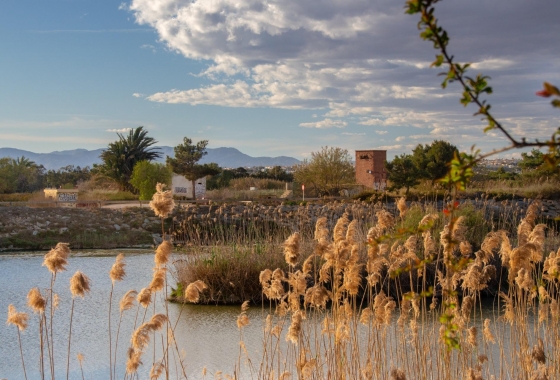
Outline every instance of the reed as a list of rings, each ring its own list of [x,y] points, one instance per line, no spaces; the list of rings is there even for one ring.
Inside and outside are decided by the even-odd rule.
[[[142,291],[130,290],[119,301],[119,320],[115,335],[109,326],[109,378],[140,378],[149,372],[151,378],[188,378],[181,346],[190,342],[177,342],[175,332],[181,315],[171,322],[167,308],[157,314],[155,304],[169,299],[167,275],[176,275],[179,284],[171,296],[175,301],[198,303],[240,303],[241,311],[235,323],[239,331],[240,347],[232,378],[245,379],[458,379],[560,379],[560,253],[554,225],[539,217],[541,207],[538,201],[514,215],[496,215],[491,208],[476,207],[467,202],[460,204],[412,203],[401,200],[390,208],[360,202],[280,209],[273,227],[251,227],[230,236],[227,244],[187,247],[180,257],[166,238],[155,250],[153,274],[150,282]],[[53,318],[60,318],[54,286],[57,274],[66,269],[70,258],[68,244],[60,243],[45,255],[43,265],[51,272],[50,288],[42,290],[33,287],[28,294],[28,306],[38,317],[39,371],[43,378],[55,378],[54,338],[61,339],[61,333],[53,334]],[[249,352],[244,342],[244,330],[251,323],[247,309],[256,305],[263,311],[263,339],[259,352]],[[72,336],[74,298],[86,296],[90,288],[88,277],[77,271],[68,290],[73,297],[70,311],[66,373],[68,378]],[[117,354],[123,313],[136,311],[123,373],[118,373]],[[20,333],[27,325],[27,315],[10,307],[7,323],[17,326],[23,377],[28,377]],[[113,290],[117,283],[126,281],[124,256],[118,255],[106,283]],[[160,207],[162,220],[168,216],[171,208],[162,197]],[[483,309],[490,300],[496,307],[491,316]],[[82,378],[87,378],[82,364],[83,354],[77,354]],[[270,211],[250,207],[251,212],[263,212],[265,222]],[[153,349],[153,357],[147,358],[148,347]],[[105,322],[111,327],[112,313]],[[222,214],[232,212],[224,205]],[[114,301],[111,290],[109,305]]]

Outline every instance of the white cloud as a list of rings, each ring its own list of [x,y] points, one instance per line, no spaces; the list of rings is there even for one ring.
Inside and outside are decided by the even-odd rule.
[[[145,94],[139,93],[133,93],[132,96],[138,98],[146,97],[145,96]]]
[[[465,143],[482,136],[477,132],[484,128],[471,109],[464,110],[458,102],[458,87],[453,84],[445,91],[439,87],[438,69],[430,69],[431,47],[419,40],[415,18],[404,14],[401,3],[390,0],[305,1],[297,0],[224,0],[202,1],[168,0],[132,0],[129,9],[134,15],[137,23],[153,28],[167,48],[193,60],[207,62],[208,66],[197,74],[204,83],[196,88],[167,90],[146,96],[150,102],[200,104],[233,107],[270,107],[288,109],[318,109],[325,120],[300,124],[310,128],[345,127],[349,119],[362,125],[378,127],[384,129],[410,127],[430,130],[415,135],[418,140],[457,136]],[[517,113],[520,104],[534,101],[534,90],[529,91],[530,101],[526,98],[528,78],[534,82],[536,77],[547,79],[557,76],[556,55],[553,47],[560,28],[555,16],[560,13],[560,1],[546,0],[539,8],[523,1],[490,3],[484,0],[473,0],[466,2],[451,2],[437,9],[441,22],[453,35],[450,48],[459,59],[473,62],[471,75],[477,75],[479,70],[493,70],[492,79],[507,87],[503,93],[496,91],[491,100],[501,105],[500,114]],[[542,135],[543,129],[530,126],[514,117],[509,125],[517,131],[526,126]],[[473,31],[471,20],[476,17],[480,25]],[[526,131],[522,136],[532,136]]]
[[[106,129],[106,132],[121,133],[125,133],[131,130],[133,128],[122,128],[120,129]]]
[[[384,130],[376,130],[375,133],[379,135],[384,135],[388,133],[388,131]]]
[[[399,136],[395,138],[395,140],[396,142],[400,142],[406,139],[406,136]]]
[[[150,44],[144,44],[139,47],[142,49],[144,49],[152,51],[152,53],[156,53],[156,49],[155,46],[154,46]]]
[[[301,123],[299,126],[309,128],[331,128],[335,127],[338,128],[342,128],[346,126],[347,124],[346,122],[339,120],[334,120],[327,118],[326,119],[316,122]]]
[[[511,60],[505,59],[496,58],[492,59],[487,59],[477,62],[472,62],[471,67],[475,69],[486,70],[498,70],[502,69],[507,68],[514,65],[516,63]]]
[[[367,134],[364,133],[358,133],[346,132],[342,132],[341,135],[352,136],[362,136]]]

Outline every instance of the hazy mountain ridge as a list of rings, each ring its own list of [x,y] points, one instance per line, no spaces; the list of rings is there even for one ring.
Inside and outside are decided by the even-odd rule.
[[[60,151],[56,151],[48,153],[36,153],[24,150],[12,148],[0,148],[0,158],[4,157],[17,158],[23,156],[48,169],[58,170],[59,168],[71,165],[83,167],[101,163],[99,156],[104,149],[89,150],[83,149],[79,149]],[[301,162],[293,157],[284,156],[274,157],[252,157],[239,151],[238,149],[230,147],[221,147],[219,148],[207,148],[208,154],[199,162],[204,163],[216,162],[220,167],[228,167],[232,168],[241,167],[266,166],[292,166]],[[174,156],[173,147],[164,146],[156,147],[163,153],[163,157],[157,161],[164,162],[166,156]]]

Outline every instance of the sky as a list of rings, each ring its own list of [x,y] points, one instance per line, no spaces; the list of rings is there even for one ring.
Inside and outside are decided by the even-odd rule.
[[[446,140],[467,152],[474,145],[483,152],[508,145],[498,132],[483,133],[484,125],[473,106],[463,107],[459,102],[461,91],[457,83],[441,89],[440,69],[429,67],[436,54],[430,43],[419,39],[418,16],[404,14],[405,0],[223,0],[0,0],[0,146],[28,150],[39,153],[80,148],[101,149],[129,128],[144,126],[160,145],[176,146],[186,136],[196,141],[206,139],[210,148],[234,147],[251,156],[291,156],[302,160],[325,146],[343,147],[353,155],[355,150],[387,149],[389,159],[435,140]],[[560,0],[443,0],[436,5],[436,16],[451,38],[449,49],[458,62],[472,62],[469,75],[488,74],[494,93],[487,98],[497,119],[516,137],[547,139],[560,125],[560,111],[551,107],[550,100],[535,96],[545,80],[560,87]]]

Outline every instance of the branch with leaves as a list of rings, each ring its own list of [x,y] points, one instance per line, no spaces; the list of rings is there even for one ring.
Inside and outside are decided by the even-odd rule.
[[[506,137],[510,144],[505,147],[495,149],[490,152],[483,154],[473,148],[471,154],[462,153],[455,158],[451,164],[451,169],[446,181],[456,184],[459,190],[463,190],[466,182],[472,175],[472,166],[476,165],[481,160],[493,155],[514,149],[529,147],[549,147],[549,152],[546,158],[546,162],[555,166],[560,162],[556,157],[556,150],[560,145],[560,126],[551,136],[550,140],[545,141],[535,140],[529,141],[524,137],[518,139],[511,135],[501,123],[490,112],[491,106],[482,96],[492,94],[492,88],[488,83],[489,77],[479,74],[474,78],[466,74],[470,64],[457,63],[449,52],[448,47],[450,39],[447,32],[438,23],[438,19],[434,16],[435,6],[440,0],[408,0],[405,7],[408,14],[420,14],[421,17],[417,27],[421,30],[420,37],[433,43],[434,48],[440,51],[431,67],[440,67],[445,64],[449,67],[447,71],[439,74],[445,76],[441,86],[445,89],[448,83],[459,82],[463,90],[460,102],[465,106],[472,104],[477,106],[478,110],[474,115],[481,115],[487,124],[485,131],[497,130]],[[560,108],[560,89],[545,81],[543,90],[536,93],[536,95],[546,97],[554,97],[551,103],[553,107]]]

